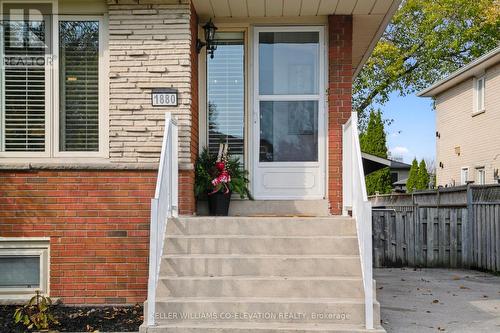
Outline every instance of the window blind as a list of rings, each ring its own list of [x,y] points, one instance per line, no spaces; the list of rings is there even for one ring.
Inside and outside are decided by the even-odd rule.
[[[242,33],[216,33],[217,44],[217,48],[214,59],[207,58],[207,73],[208,89],[207,93],[208,105],[208,147],[210,152],[214,154],[218,153],[220,143],[228,143],[230,153],[235,156],[239,156],[243,163],[244,147],[244,91],[245,87],[244,76],[244,42]]]
[[[4,69],[2,88],[4,97],[2,105],[3,117],[3,150],[12,152],[35,151],[45,151],[45,74],[46,34],[44,21],[6,21],[4,25],[4,33],[2,53]]]
[[[62,21],[60,25],[60,48],[59,52],[60,64],[60,151],[99,151],[99,104],[98,100],[99,86],[99,22],[91,21]]]

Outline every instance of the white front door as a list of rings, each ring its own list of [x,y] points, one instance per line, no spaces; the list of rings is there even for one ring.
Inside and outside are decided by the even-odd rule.
[[[255,28],[254,43],[254,61],[253,146],[253,194],[256,199],[283,200],[306,200],[321,199],[325,197],[325,123],[324,70],[325,66],[324,45],[324,27],[284,27],[262,28]]]

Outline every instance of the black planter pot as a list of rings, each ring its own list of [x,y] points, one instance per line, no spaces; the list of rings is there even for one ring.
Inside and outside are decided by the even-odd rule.
[[[226,194],[220,191],[213,194],[208,194],[208,200],[209,212],[211,216],[228,216],[229,208],[231,197],[231,192]]]

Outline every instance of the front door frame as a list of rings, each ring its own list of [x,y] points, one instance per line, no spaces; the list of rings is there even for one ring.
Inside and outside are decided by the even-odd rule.
[[[309,25],[305,26],[297,25],[285,26],[262,26],[254,27],[251,34],[252,38],[250,58],[252,62],[251,67],[253,68],[250,88],[252,95],[250,101],[249,143],[251,142],[248,155],[251,155],[251,168],[250,172],[252,181],[252,192],[255,199],[264,200],[320,200],[326,197],[326,175],[327,125],[326,84],[326,57],[325,26],[321,25]],[[262,32],[293,32],[296,31],[315,31],[319,32],[319,44],[320,48],[319,71],[318,75],[319,81],[318,95],[314,99],[309,96],[296,96],[299,98],[314,100],[318,100],[318,162],[273,162],[263,166],[259,159],[260,143],[259,145],[260,135],[260,113],[259,102],[262,100],[270,100],[259,96],[259,43],[258,33]],[[272,169],[283,168],[289,168],[293,167],[314,170],[318,178],[319,182],[316,193],[300,195],[273,195],[259,193],[257,187],[259,183],[257,180],[259,167]],[[272,100],[280,100],[279,97],[271,97]],[[291,100],[287,96],[281,100]]]
[[[259,22],[233,23],[222,22],[215,20],[220,32],[231,32],[235,31],[244,32],[245,40],[245,132],[245,166],[249,173],[249,186],[251,193],[255,193],[255,167],[258,162],[258,155],[254,156],[255,151],[259,149],[258,135],[256,135],[254,126],[255,116],[260,111],[256,107],[256,100],[258,78],[256,58],[258,54],[258,39],[254,38],[257,34],[256,31],[269,30],[296,31],[301,30],[320,31],[320,62],[321,63],[319,112],[323,125],[318,127],[319,150],[319,156],[321,172],[322,193],[316,196],[296,197],[272,197],[258,196],[254,199],[267,200],[319,200],[327,198],[327,154],[328,144],[327,140],[328,126],[328,114],[327,91],[328,73],[326,69],[328,64],[326,32],[327,27],[326,23],[320,20],[312,20],[308,23],[299,20],[295,22],[277,24]],[[207,93],[206,53],[201,51],[198,58],[199,106],[199,151],[208,144],[207,137],[208,133],[207,126]],[[200,25],[197,32],[201,35],[203,31]]]

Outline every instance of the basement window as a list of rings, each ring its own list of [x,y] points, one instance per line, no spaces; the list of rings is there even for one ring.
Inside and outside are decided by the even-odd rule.
[[[26,298],[33,295],[37,289],[43,294],[48,294],[49,252],[49,239],[4,238],[0,238],[0,298]]]

